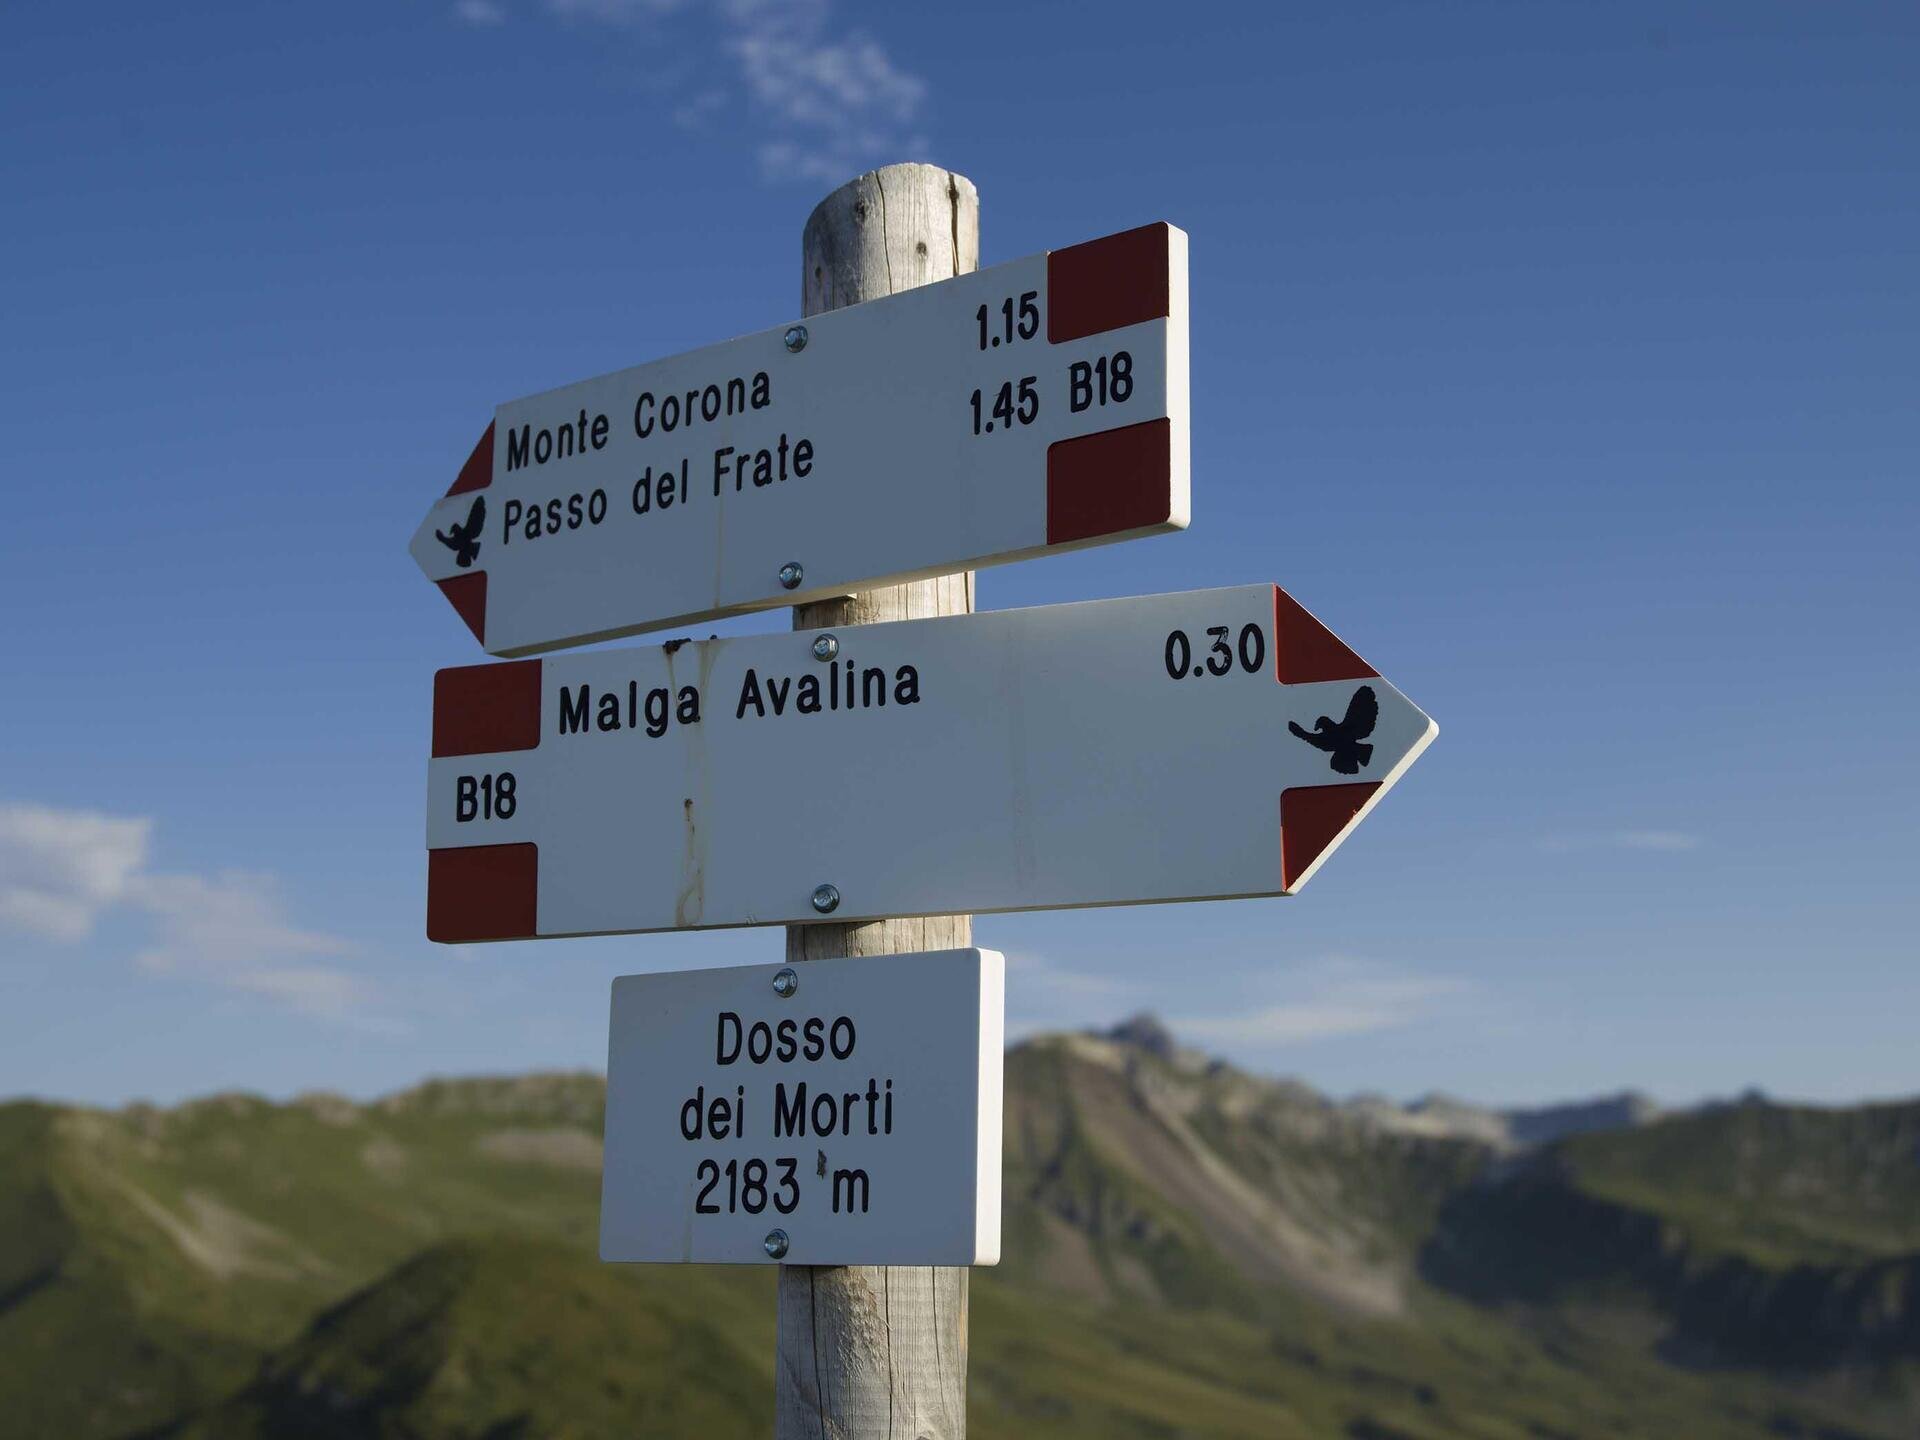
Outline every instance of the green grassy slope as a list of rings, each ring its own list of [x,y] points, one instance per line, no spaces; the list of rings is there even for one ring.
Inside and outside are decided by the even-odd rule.
[[[1127,1440],[1365,1436],[1375,1440],[1507,1440],[1554,1435],[1587,1440],[1730,1440],[1796,1424],[1829,1440],[1890,1440],[1891,1432],[1852,1428],[1760,1387],[1679,1375],[1651,1361],[1611,1357],[1601,1371],[1458,1311],[1417,1329],[1307,1317],[1277,1330],[1209,1312],[1105,1306],[1046,1295],[983,1273],[975,1281],[971,1432],[985,1440]],[[320,1440],[568,1436],[583,1440],[640,1435],[746,1437],[764,1434],[771,1393],[773,1279],[767,1271],[609,1267],[552,1242],[488,1240],[437,1245],[317,1320],[303,1338],[271,1358],[238,1394],[167,1433],[171,1440]]]
[[[391,1440],[420,1436],[501,1440],[511,1436],[751,1435],[764,1430],[772,1381],[773,1313],[771,1276],[761,1271],[647,1271],[602,1265],[578,1248],[539,1240],[457,1241],[431,1247],[361,1294],[322,1315],[302,1338],[273,1357],[238,1395],[180,1429],[180,1439]]]
[[[1782,1385],[1750,1364],[1703,1373],[1666,1362],[1686,1327],[1723,1323],[1640,1273],[1647,1246],[1732,1256],[1764,1239],[1774,1255],[1898,1266],[1911,1217],[1896,1106],[1853,1129],[1720,1113],[1671,1122],[1705,1127],[1677,1142],[1661,1127],[1574,1140],[1489,1183],[1490,1153],[1469,1142],[1396,1134],[1302,1090],[1105,1042],[1055,1038],[1008,1057],[1005,1263],[974,1279],[972,1430],[982,1437],[1344,1436],[1354,1440],[1791,1436],[1888,1440],[1916,1429],[1892,1374],[1912,1359],[1898,1330],[1865,1397],[1820,1379]],[[762,1435],[771,1404],[772,1273],[759,1269],[601,1266],[594,1258],[603,1085],[593,1076],[435,1083],[368,1106],[317,1096],[282,1105],[229,1095],[166,1111],[0,1106],[0,1435],[102,1437]],[[1804,1153],[1828,1178],[1774,1183]]]
[[[538,1235],[584,1242],[598,1230],[598,1141],[604,1087],[595,1077],[541,1077],[464,1093],[465,1108],[443,1114],[429,1090],[365,1108],[323,1097],[281,1106],[244,1096],[222,1096],[166,1111],[139,1107],[112,1113],[18,1104],[0,1107],[0,1287],[0,1398],[14,1403],[23,1434],[117,1435],[159,1424],[247,1379],[265,1349],[292,1341],[315,1315],[437,1239],[464,1234]]]
[[[1685,1116],[1637,1131],[1582,1137],[1559,1147],[1574,1182],[1594,1196],[1660,1214],[1686,1229],[1695,1242],[1776,1270],[1802,1264],[1847,1265],[1920,1254],[1920,1102],[1834,1110],[1751,1103]]]
[[[1488,1305],[1559,1312],[1638,1306],[1658,1316],[1662,1353],[1685,1364],[1765,1370],[1847,1391],[1873,1413],[1920,1428],[1920,1105],[1820,1110],[1751,1103],[1672,1118],[1643,1129],[1571,1138],[1489,1182],[1453,1194],[1422,1254],[1425,1278]]]

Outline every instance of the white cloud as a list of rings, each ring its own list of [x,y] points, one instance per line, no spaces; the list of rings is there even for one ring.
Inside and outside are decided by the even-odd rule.
[[[765,178],[840,183],[875,165],[922,156],[929,146],[917,127],[929,93],[927,82],[899,66],[881,41],[861,30],[836,27],[830,0],[545,0],[546,13],[565,23],[634,28],[686,14],[706,32],[700,42],[729,63],[754,117],[771,132],[758,146],[759,165]],[[683,129],[695,129],[726,108],[732,87],[714,84],[705,65],[699,90],[671,107],[668,118]],[[497,25],[507,17],[500,0],[457,0],[455,16],[471,25]],[[664,84],[656,53],[650,68],[650,86]]]
[[[231,871],[209,877],[185,874],[159,874],[136,876],[129,888],[131,900],[155,921],[160,943],[136,954],[136,962],[158,973],[238,973],[264,959],[335,955],[346,951],[346,943],[320,933],[300,930],[285,920],[276,882],[268,875]]]
[[[1559,853],[1595,849],[1616,849],[1668,853],[1679,853],[1697,850],[1703,843],[1703,836],[1690,832],[1662,829],[1625,829],[1582,835],[1566,835],[1550,837],[1540,842],[1540,848],[1548,852]]]
[[[727,44],[756,98],[777,115],[797,125],[828,127],[846,123],[849,116],[865,116],[901,123],[911,121],[927,94],[925,82],[898,69],[880,44],[858,32],[835,40],[824,35],[824,8],[760,6]]]
[[[1621,848],[1669,852],[1690,851],[1699,848],[1702,842],[1701,836],[1685,832],[1662,830],[1632,830],[1619,832],[1612,839]]]
[[[1062,968],[1040,956],[1017,951],[1007,956],[1008,1034],[1014,1038],[1055,1030],[1078,1030],[1111,1023],[1152,1004],[1153,992],[1142,982],[1110,972],[1086,972]]]
[[[836,184],[877,163],[910,158],[925,149],[925,141],[910,134],[929,92],[926,82],[898,67],[881,43],[862,32],[832,33],[826,3],[779,3],[775,0],[730,0],[724,7],[734,31],[725,43],[762,113],[772,122],[777,135],[759,150],[763,175],[778,180],[806,178]]]
[[[134,874],[145,864],[152,822],[22,804],[0,805],[0,925],[44,938],[70,942],[86,938],[101,913],[122,899]]]
[[[386,1034],[408,1034],[411,1027],[390,1017],[369,1013],[368,1007],[376,998],[366,983],[347,972],[321,967],[280,966],[282,967],[238,970],[225,977],[223,982],[232,988],[265,996],[302,1013],[342,1023],[357,1029]]]
[[[504,24],[507,18],[506,7],[497,0],[457,0],[453,8],[456,19],[468,25],[481,28],[492,28]]]
[[[725,108],[727,97],[725,92],[718,90],[708,90],[696,95],[675,108],[672,115],[673,122],[681,128],[691,130],[700,128],[714,115]]]
[[[1205,1012],[1181,1011],[1195,993],[1190,966],[1168,965],[1143,976],[1065,969],[1033,954],[1008,955],[1008,1034],[1013,1039],[1050,1031],[1099,1029],[1142,1011],[1158,1015],[1181,1043],[1208,1051],[1261,1049],[1398,1029],[1460,1013],[1473,987],[1456,978],[1422,975],[1385,965],[1337,956],[1306,964],[1260,970],[1250,984],[1239,971],[1209,989],[1231,989],[1240,1003]]]
[[[143,919],[152,933],[133,961],[144,970],[268,997],[305,1014],[366,1024],[365,1007],[374,999],[367,985],[348,972],[312,963],[349,954],[349,943],[321,932],[300,929],[287,918],[277,885],[270,875],[228,871],[209,876],[148,871],[152,821],[18,804],[0,805],[0,927],[70,944],[85,940],[101,917],[115,909]]]
[[[1167,1024],[1180,1038],[1204,1045],[1277,1045],[1367,1034],[1405,1027],[1433,1017],[1446,1001],[1460,996],[1467,986],[1455,979],[1418,975],[1348,959],[1333,959],[1279,977],[1283,998],[1222,1014],[1173,1016]]]
[[[683,8],[687,0],[547,0],[547,9],[564,19],[580,19],[612,24],[627,24],[648,18],[667,14]]]

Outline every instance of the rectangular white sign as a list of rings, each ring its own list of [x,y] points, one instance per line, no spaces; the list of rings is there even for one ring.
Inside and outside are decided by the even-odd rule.
[[[1182,528],[1189,520],[1186,235],[1159,223],[963,276],[502,405],[447,496],[433,505],[411,542],[411,553],[491,654],[516,655]]]
[[[622,977],[612,985],[600,1257],[608,1261],[985,1266],[999,1261],[1005,964],[998,952],[963,949]]]
[[[659,645],[441,670],[436,679],[428,800],[428,936],[448,942],[1272,895],[1294,892],[1432,739],[1431,720],[1275,585],[1252,586],[856,627]]]

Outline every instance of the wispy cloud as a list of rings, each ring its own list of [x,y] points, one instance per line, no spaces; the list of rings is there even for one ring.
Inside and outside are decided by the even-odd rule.
[[[684,8],[688,0],[546,0],[546,8],[555,15],[568,19],[582,19],[611,24],[627,24],[651,17],[665,15]]]
[[[919,129],[930,91],[925,80],[899,65],[883,42],[865,30],[837,24],[831,0],[539,0],[539,10],[564,23],[657,31],[662,22],[683,20],[694,45],[724,61],[732,80],[688,89],[669,109],[671,122],[685,129],[700,129],[724,115],[738,92],[763,133],[756,147],[762,177],[777,181],[807,180],[835,184],[877,164],[922,156],[929,144]],[[463,24],[497,26],[509,17],[503,0],[458,0],[453,13]]]
[[[177,976],[271,998],[294,1010],[330,1020],[360,1021],[373,998],[369,986],[346,971],[315,964],[316,960],[341,958],[352,952],[349,943],[325,933],[301,929],[289,921],[274,877],[258,873],[230,871],[213,875],[157,874],[134,877],[129,898],[153,920],[156,942],[136,953],[134,962],[151,973]]]
[[[1178,1037],[1203,1045],[1264,1046],[1355,1036],[1406,1027],[1436,1017],[1448,1003],[1458,1000],[1469,987],[1453,978],[1419,975],[1361,961],[1336,957],[1299,970],[1278,972],[1275,982],[1278,997],[1221,1014],[1174,1015],[1166,1022]]]
[[[1232,991],[1236,1002],[1215,1011],[1183,1010],[1193,993],[1187,967],[1173,966],[1142,976],[1066,968],[1034,954],[1008,955],[1008,1033],[1013,1039],[1045,1031],[1097,1029],[1139,1012],[1158,1014],[1181,1042],[1205,1049],[1256,1049],[1402,1028],[1478,1008],[1469,983],[1452,977],[1425,975],[1377,963],[1336,955],[1309,963],[1260,970],[1252,979],[1241,972],[1222,988]]]
[[[266,996],[298,1011],[349,1024],[355,1028],[403,1034],[410,1028],[391,1018],[367,1013],[373,997],[364,982],[343,971],[321,967],[282,966],[275,968],[248,968],[232,971],[223,981],[232,988]]]
[[[1553,853],[1563,853],[1581,850],[1608,849],[1668,853],[1688,852],[1700,848],[1704,838],[1696,833],[1666,829],[1623,829],[1580,835],[1564,835],[1547,837],[1540,842],[1540,849]]]
[[[507,14],[505,6],[497,0],[457,0],[452,9],[455,18],[463,24],[480,28],[490,28],[502,25],[506,22]]]
[[[826,0],[731,0],[723,7],[733,31],[726,43],[759,107],[778,133],[759,148],[762,172],[772,179],[806,178],[834,184],[875,163],[911,157],[900,150],[924,150],[926,142],[912,133],[929,92],[925,81],[897,66],[883,46],[864,32],[834,33]]]
[[[304,1014],[361,1025],[388,1025],[366,1013],[374,997],[367,985],[349,972],[315,962],[350,954],[349,942],[292,924],[272,876],[235,870],[211,875],[153,872],[149,867],[153,821],[41,806],[0,804],[0,928],[68,944],[84,941],[104,917],[117,910],[143,919],[150,936],[133,961],[149,973],[169,975],[267,997]]]
[[[103,912],[123,899],[132,878],[146,861],[152,822],[24,804],[0,804],[0,926],[44,938],[71,943],[86,938]]]
[[[684,129],[696,130],[702,127],[717,113],[725,107],[727,100],[726,92],[718,90],[707,90],[696,95],[675,107],[672,113],[673,122]]]
[[[1154,996],[1150,987],[1132,978],[1105,971],[1082,971],[1066,968],[1032,952],[1008,953],[1008,1033],[1013,1038],[1054,1030],[1078,1030],[1110,1023],[1152,1005]]]
[[[1629,830],[1616,833],[1611,839],[1619,848],[1667,852],[1691,851],[1700,847],[1703,838],[1695,833],[1666,830]]]

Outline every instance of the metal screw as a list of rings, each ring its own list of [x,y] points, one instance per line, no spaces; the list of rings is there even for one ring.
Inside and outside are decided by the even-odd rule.
[[[839,907],[841,896],[836,886],[830,883],[822,883],[814,889],[811,899],[812,906],[818,913],[825,914],[831,913]]]
[[[824,662],[831,661],[837,656],[840,647],[836,636],[830,633],[821,633],[812,642],[812,653],[817,660]]]
[[[796,971],[790,966],[779,969],[772,979],[772,988],[780,998],[789,998],[797,991],[798,979]]]
[[[787,1254],[789,1247],[789,1237],[784,1230],[776,1228],[768,1232],[763,1243],[765,1251],[770,1258],[779,1260]]]
[[[782,565],[778,572],[778,580],[782,587],[791,590],[797,588],[804,578],[804,569],[798,561],[789,561]]]
[[[790,353],[797,353],[803,350],[808,342],[808,331],[804,325],[795,324],[787,329],[784,336],[785,346]]]

